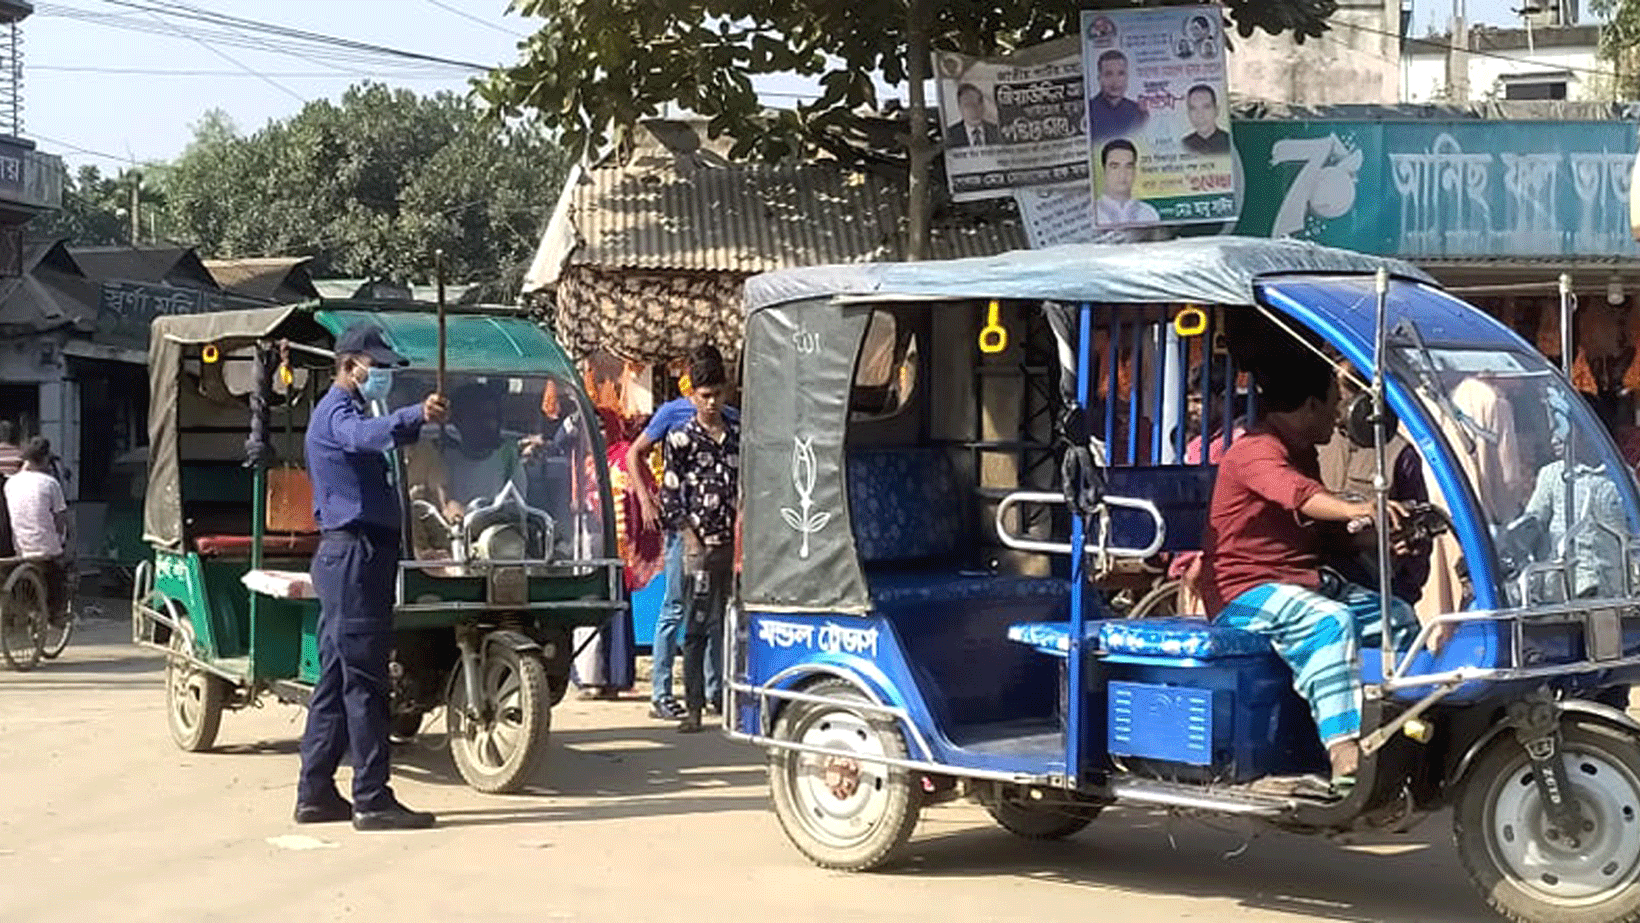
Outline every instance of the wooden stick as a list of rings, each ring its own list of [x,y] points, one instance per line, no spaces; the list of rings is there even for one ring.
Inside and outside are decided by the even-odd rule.
[[[444,252],[441,248],[435,250],[435,276],[437,296],[437,358],[436,391],[441,396],[445,395],[446,362],[446,300],[444,270]]]

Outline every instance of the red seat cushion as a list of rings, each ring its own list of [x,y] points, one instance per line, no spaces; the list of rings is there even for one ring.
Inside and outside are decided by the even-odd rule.
[[[253,537],[248,535],[204,535],[195,537],[194,543],[197,553],[211,557],[222,557],[249,556],[253,546]],[[264,554],[296,556],[311,556],[318,548],[322,536],[316,533],[294,534],[265,535],[261,543]]]

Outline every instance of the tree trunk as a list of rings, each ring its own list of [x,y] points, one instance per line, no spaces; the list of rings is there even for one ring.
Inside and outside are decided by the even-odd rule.
[[[931,52],[925,16],[928,7],[923,0],[907,0],[908,76],[909,80],[908,139],[907,237],[906,260],[915,261],[927,259],[929,240],[929,189],[931,153],[928,137],[925,83],[929,77]]]

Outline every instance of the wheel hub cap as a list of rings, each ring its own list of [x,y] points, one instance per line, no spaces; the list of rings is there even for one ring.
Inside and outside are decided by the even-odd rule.
[[[889,794],[886,765],[871,760],[836,754],[853,753],[865,757],[887,754],[877,730],[856,714],[839,710],[814,715],[796,736],[803,745],[834,751],[830,754],[803,753],[788,764],[788,780],[802,824],[820,841],[844,848],[872,834],[887,812]]]
[[[1627,770],[1599,754],[1568,751],[1565,755],[1569,781],[1581,815],[1580,830],[1559,829],[1548,817],[1533,772],[1529,766],[1500,781],[1490,830],[1492,847],[1500,865],[1514,874],[1520,885],[1543,899],[1566,904],[1593,903],[1630,884],[1640,869],[1640,783]]]

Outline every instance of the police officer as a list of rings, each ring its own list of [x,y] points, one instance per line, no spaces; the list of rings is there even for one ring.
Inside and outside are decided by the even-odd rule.
[[[392,370],[408,362],[388,346],[381,328],[359,323],[345,331],[336,343],[336,373],[333,385],[314,408],[306,434],[306,456],[322,538],[310,572],[322,608],[319,624],[320,678],[313,691],[301,747],[301,768],[295,813],[297,824],[351,820],[358,830],[418,829],[433,826],[435,815],[410,810],[398,802],[389,785],[389,662],[397,564],[400,550],[400,503],[388,480],[387,451],[417,440],[424,422],[442,422],[448,411],[446,400],[436,392],[421,402],[375,417],[366,416],[367,402],[385,401],[392,385]],[[350,750],[354,769],[352,805],[338,793],[333,776],[345,752]]]

